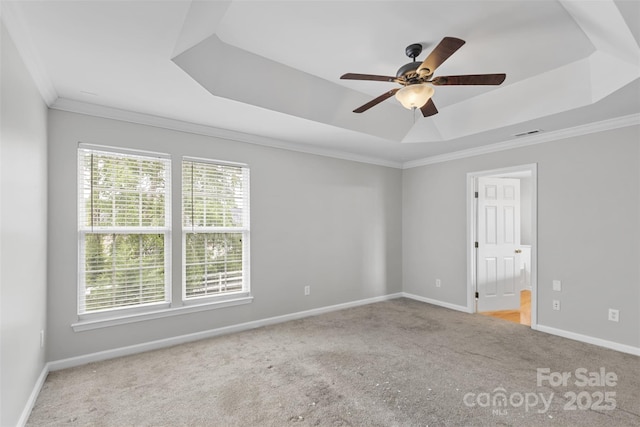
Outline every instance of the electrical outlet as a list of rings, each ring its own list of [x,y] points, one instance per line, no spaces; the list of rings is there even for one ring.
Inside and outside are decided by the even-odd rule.
[[[552,306],[553,310],[559,311],[560,309],[560,301],[558,300],[553,300],[552,302]]]
[[[559,280],[553,280],[552,285],[553,292],[554,291],[561,291],[561,281]]]
[[[45,337],[44,334],[44,330],[41,330],[40,333],[40,347],[43,348],[44,348],[44,341]]]
[[[304,288],[304,295],[306,296],[310,295],[310,286],[308,285],[307,284]]]
[[[619,322],[619,310],[610,308],[608,314],[608,320],[611,321],[615,322]]]
[[[440,279],[436,279],[435,283],[436,287],[441,287],[441,281]]]

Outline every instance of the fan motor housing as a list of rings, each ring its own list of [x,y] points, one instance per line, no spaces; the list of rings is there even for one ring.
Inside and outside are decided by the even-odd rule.
[[[423,49],[423,45],[419,43],[415,43],[410,45],[405,48],[405,53],[408,57],[412,58],[413,62],[408,63],[404,65],[399,68],[396,74],[396,78],[407,77],[411,74],[416,74],[417,79],[417,70],[420,64],[419,62],[416,62],[415,58],[420,55]],[[407,80],[416,80],[412,78]]]
[[[411,62],[404,65],[399,68],[396,74],[396,77],[399,78],[408,74],[408,73],[415,72],[420,64],[419,62]]]

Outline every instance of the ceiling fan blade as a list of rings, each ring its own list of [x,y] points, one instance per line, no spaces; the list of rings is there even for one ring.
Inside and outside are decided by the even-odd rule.
[[[427,57],[417,69],[419,75],[432,75],[435,70],[464,44],[465,44],[465,41],[454,37],[445,37]]]
[[[432,99],[429,99],[420,109],[424,117],[427,117],[432,116],[438,113],[438,111]]]
[[[431,83],[438,86],[443,85],[499,85],[505,81],[506,74],[503,73],[499,74],[491,74],[469,75],[447,76],[439,76],[432,79]]]
[[[379,81],[394,82],[396,81],[396,77],[389,76],[373,75],[366,74],[346,73],[339,78],[341,79],[356,80]]]
[[[399,89],[400,88],[396,88],[384,93],[378,97],[361,106],[354,110],[352,111],[355,113],[361,113],[367,110],[385,100],[393,96]]]

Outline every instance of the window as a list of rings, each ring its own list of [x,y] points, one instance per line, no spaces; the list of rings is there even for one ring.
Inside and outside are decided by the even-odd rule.
[[[252,302],[249,284],[249,169],[244,165],[217,162],[185,157],[182,162],[182,194],[171,195],[171,160],[169,155],[116,148],[80,144],[78,150],[78,307],[79,321],[71,325],[74,331],[80,331]],[[171,212],[182,208],[182,240],[171,242]],[[182,271],[182,293],[178,283],[172,283],[172,267]],[[182,251],[182,259],[172,258],[181,265],[172,265],[171,244]]]
[[[182,206],[183,228],[183,299],[188,300],[204,297],[218,296],[249,291],[249,169],[243,165],[216,163],[198,159],[185,159],[182,164]]]
[[[114,150],[81,144],[78,153],[79,157],[78,184],[79,270],[78,314],[81,314],[170,302],[170,270],[169,266],[170,230],[170,159],[158,154]]]

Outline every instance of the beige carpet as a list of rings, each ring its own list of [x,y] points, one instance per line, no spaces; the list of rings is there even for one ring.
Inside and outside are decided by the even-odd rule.
[[[479,315],[470,315],[406,299],[398,299],[169,348],[50,373],[29,420],[28,426],[74,425],[79,426],[408,426],[514,425],[605,426],[640,425],[640,358],[610,350],[533,331],[528,327]],[[550,386],[546,379],[538,386],[537,368],[548,368],[552,379],[564,372],[572,373],[566,385]],[[601,368],[617,377],[614,386],[610,375],[608,385],[582,385],[582,367],[587,378],[598,376]]]

